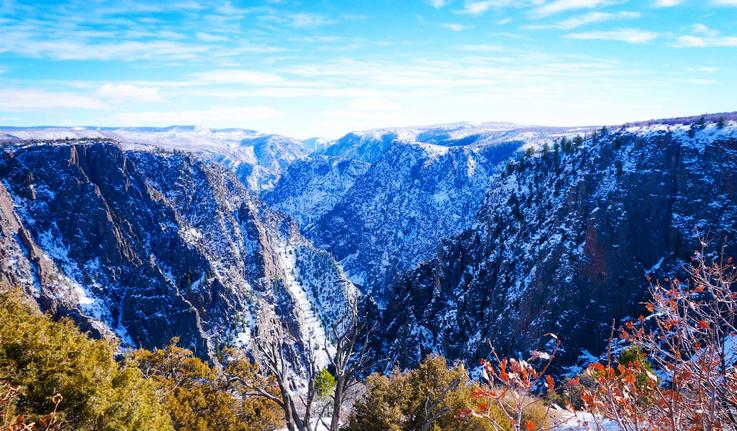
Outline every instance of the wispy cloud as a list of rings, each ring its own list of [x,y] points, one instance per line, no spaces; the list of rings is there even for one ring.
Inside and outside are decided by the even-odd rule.
[[[642,15],[638,12],[622,11],[620,12],[591,12],[583,15],[572,17],[549,26],[544,26],[567,30],[571,30],[585,25],[610,21],[621,20],[627,20],[637,18]]]
[[[134,112],[114,114],[111,118],[117,125],[133,126],[156,125],[161,126],[179,124],[206,125],[212,127],[230,127],[248,121],[271,119],[280,116],[280,112],[272,108],[264,106],[241,106],[243,107],[215,108],[196,110],[168,111]]]
[[[680,48],[703,48],[726,47],[737,47],[737,36],[724,36],[717,30],[700,23],[693,25],[692,34],[688,35],[679,36],[673,46]]]
[[[712,0],[711,3],[716,6],[732,6],[737,7],[737,0]]]
[[[464,6],[460,13],[463,13],[473,15],[479,15],[484,13],[490,9],[495,5],[493,1],[487,0],[489,1],[467,1]]]
[[[261,85],[278,83],[283,81],[282,77],[276,74],[245,70],[215,70],[195,74],[194,79],[201,84],[231,84],[254,85]]]
[[[683,1],[685,0],[655,0],[654,5],[657,7],[662,7],[664,8],[677,6],[685,2]]]
[[[115,60],[125,62],[140,60],[177,60],[190,59],[209,51],[208,47],[161,40],[145,41],[95,42],[65,38],[59,39],[36,39],[35,34],[15,33],[9,33],[0,38],[0,53],[11,52],[29,57],[44,57],[62,60]]]
[[[623,28],[619,29],[603,31],[596,31],[566,34],[564,37],[572,39],[587,40],[595,40],[618,41],[635,44],[646,43],[655,39],[659,36],[658,33],[638,29],[628,28]]]
[[[686,70],[690,72],[700,73],[711,74],[719,72],[721,69],[717,67],[705,66],[702,66],[698,67],[691,67]]]
[[[678,37],[677,41],[674,45],[675,47],[684,48],[699,48],[722,47],[737,47],[737,37],[733,36],[711,37],[706,37],[687,35]]]
[[[446,6],[451,3],[452,0],[427,0],[427,1],[430,5],[436,9],[440,9]]]
[[[538,16],[547,16],[570,10],[585,9],[590,9],[606,5],[612,2],[610,0],[556,0],[544,3],[534,9],[533,13]]]
[[[462,45],[459,45],[455,47],[457,50],[469,52],[498,52],[503,51],[507,48],[501,45],[485,44],[466,44]]]
[[[215,34],[202,32],[196,32],[195,34],[198,40],[206,42],[223,42],[230,41],[228,37],[224,35]]]
[[[163,101],[163,97],[159,93],[159,87],[145,87],[128,84],[123,84],[109,83],[103,85],[96,90],[96,95],[101,98],[119,102],[123,101],[148,102],[158,102]]]
[[[318,27],[335,24],[339,21],[338,20],[322,14],[312,13],[285,13],[273,12],[273,13],[262,16],[261,19],[274,22],[280,24],[288,25],[297,28],[303,28]]]
[[[473,26],[461,24],[459,23],[442,23],[441,26],[452,31],[456,32],[460,32],[468,29],[473,28]]]
[[[96,99],[74,93],[64,92],[54,92],[32,89],[10,89],[8,90],[0,90],[0,110],[31,110],[55,108],[78,109],[105,109],[108,107]]]

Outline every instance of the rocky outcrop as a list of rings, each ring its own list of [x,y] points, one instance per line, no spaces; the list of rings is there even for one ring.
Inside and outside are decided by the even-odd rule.
[[[494,177],[475,226],[443,244],[434,258],[403,275],[393,286],[384,314],[383,353],[404,365],[414,365],[428,352],[440,352],[453,359],[462,358],[471,361],[489,354],[487,339],[503,354],[516,356],[538,347],[547,332],[558,334],[564,349],[559,365],[573,365],[583,352],[598,354],[606,343],[612,321],[641,314],[649,283],[645,276],[660,277],[682,274],[694,251],[700,249],[699,234],[711,240],[711,250],[733,255],[737,250],[737,130],[734,123],[720,130],[714,123],[692,132],[689,126],[654,124],[608,132],[589,138],[571,153],[555,150],[532,157],[520,156]]]
[[[273,189],[262,194],[263,199],[270,207],[290,215],[296,220],[299,225],[306,228],[317,221],[324,215],[334,208],[353,185],[358,178],[365,174],[371,164],[362,161],[349,159],[323,156],[315,156],[310,158],[294,162],[285,173]]]
[[[473,222],[488,184],[488,179],[499,163],[517,150],[520,144],[516,142],[476,148],[460,147],[449,148],[430,144],[413,144],[397,142],[376,161],[365,174],[358,178],[337,204],[317,221],[304,229],[307,236],[334,255],[342,264],[351,278],[374,296],[381,305],[385,299],[384,287],[392,281],[394,276],[429,258],[442,239],[459,233]]]
[[[350,133],[339,139],[320,153],[291,165],[272,190],[264,195],[264,200],[271,206],[295,217],[304,234],[318,245],[334,254],[354,282],[373,295],[380,304],[386,303],[386,287],[400,274],[432,256],[441,240],[458,234],[473,224],[488,186],[488,179],[500,164],[524,145],[535,145],[542,140],[586,130],[519,126],[507,123],[487,123],[479,124],[459,123],[436,126],[382,129]]]
[[[0,171],[0,252],[3,258],[2,277],[34,295],[43,308],[74,317],[80,322],[117,335],[128,346],[159,347],[175,336],[200,356],[212,358],[217,348],[224,344],[248,344],[259,325],[259,319],[266,311],[276,313],[300,339],[311,337],[340,311],[348,297],[355,294],[354,288],[331,257],[305,240],[290,220],[271,211],[243,187],[230,171],[182,153],[124,151],[114,143],[5,145]],[[327,285],[320,291],[314,284],[323,282]],[[303,298],[311,298],[307,307]]]

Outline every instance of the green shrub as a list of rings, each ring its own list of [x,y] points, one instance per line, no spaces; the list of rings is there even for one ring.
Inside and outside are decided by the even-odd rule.
[[[0,288],[0,380],[19,390],[13,408],[15,414],[32,418],[41,418],[55,409],[54,395],[59,394],[63,397],[58,406],[58,416],[74,430],[120,431],[125,430],[173,430],[169,416],[161,404],[151,382],[143,378],[140,371],[126,363],[120,364],[114,360],[115,346],[108,341],[91,339],[68,320],[55,322],[29,305],[17,290]]]

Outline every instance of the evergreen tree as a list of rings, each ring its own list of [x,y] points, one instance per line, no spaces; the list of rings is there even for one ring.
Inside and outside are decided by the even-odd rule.
[[[108,341],[91,339],[68,320],[56,321],[34,309],[17,290],[0,287],[0,381],[18,390],[17,400],[10,409],[16,415],[21,415],[33,420],[55,409],[56,401],[60,399],[57,409],[59,419],[66,424],[67,429],[105,431],[140,430],[173,430],[171,419],[160,402],[152,382],[145,379],[137,368],[126,362],[118,363],[114,358],[116,347]]]
[[[512,424],[501,414],[495,415],[496,421],[462,414],[475,406],[475,401],[472,396],[473,388],[470,384],[468,376],[462,364],[449,368],[444,358],[436,356],[428,356],[416,369],[403,373],[396,370],[389,376],[374,374],[367,379],[367,392],[364,398],[356,403],[353,414],[350,419],[347,431],[419,431],[434,430],[457,431],[475,431],[512,429]]]
[[[166,348],[151,351],[143,349],[138,350],[132,354],[133,361],[148,379],[154,382],[172,419],[175,429],[182,431],[242,431],[278,429],[281,423],[279,411],[275,403],[260,397],[235,395],[231,392],[226,378],[197,357],[189,350],[177,346],[178,339],[174,338]],[[229,368],[238,366],[240,374],[256,375],[259,368],[246,360],[244,363],[230,363]]]

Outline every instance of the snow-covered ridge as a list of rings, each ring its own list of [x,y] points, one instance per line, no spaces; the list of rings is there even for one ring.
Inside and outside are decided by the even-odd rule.
[[[315,148],[320,148],[323,144],[319,141],[312,140],[306,144],[301,141],[280,135],[261,133],[253,130],[236,128],[224,129],[212,129],[194,126],[172,126],[168,127],[130,127],[118,128],[96,127],[36,127],[24,128],[0,127],[0,143],[10,143],[26,140],[45,141],[83,139],[109,139],[120,143],[127,150],[154,150],[158,148],[170,151],[182,151],[191,153],[204,159],[218,162],[233,170],[245,185],[256,191],[270,188],[286,167],[294,161],[305,157]]]

